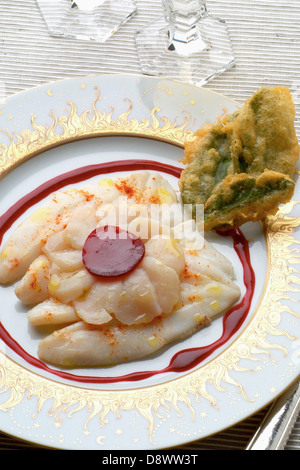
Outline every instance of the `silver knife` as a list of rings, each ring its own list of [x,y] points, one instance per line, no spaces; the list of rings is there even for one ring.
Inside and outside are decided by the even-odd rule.
[[[300,380],[298,380],[284,393],[277,399],[273,403],[270,408],[261,425],[249,443],[245,450],[284,450],[285,447],[300,412]]]

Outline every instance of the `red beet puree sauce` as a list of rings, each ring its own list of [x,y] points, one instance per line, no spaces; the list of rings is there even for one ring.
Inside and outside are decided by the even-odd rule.
[[[159,370],[133,372],[122,376],[111,377],[85,376],[73,374],[68,372],[54,369],[29,354],[18,344],[0,322],[0,337],[8,347],[33,366],[59,377],[81,383],[110,383],[130,381],[139,381],[162,373],[173,372],[185,372],[198,365],[227,342],[239,329],[245,320],[250,309],[255,287],[255,276],[251,263],[248,243],[240,229],[235,229],[219,235],[226,237],[231,237],[233,241],[233,247],[236,252],[243,267],[245,287],[246,291],[241,301],[230,309],[223,317],[223,332],[219,339],[208,346],[182,350],[175,354],[168,365],[164,368]],[[40,186],[21,199],[0,217],[0,244],[5,233],[9,228],[27,209],[43,199],[53,192],[70,184],[74,184],[98,175],[123,171],[146,170],[159,171],[179,178],[182,170],[171,165],[145,160],[128,160],[118,162],[118,161],[86,166],[55,177]],[[87,252],[91,250],[90,243],[94,254],[99,250],[99,246],[103,241],[93,239],[95,235],[93,231],[86,243],[86,251],[83,255],[88,270],[95,269],[94,263],[88,260]],[[129,236],[128,245],[126,251],[134,253],[133,266],[131,270],[143,255],[143,245]],[[119,275],[116,270],[109,267],[106,271],[106,275]],[[114,231],[116,236],[118,230],[115,226],[108,229]],[[94,274],[104,276],[102,272]],[[125,261],[122,266],[124,271]]]

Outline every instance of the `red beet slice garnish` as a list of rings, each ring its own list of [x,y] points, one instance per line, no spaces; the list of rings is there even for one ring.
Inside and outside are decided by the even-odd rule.
[[[87,238],[84,245],[82,253],[82,257],[85,267],[91,274],[102,277],[109,278],[113,278],[127,274],[134,270],[143,258],[145,253],[145,247],[143,241],[139,238],[123,229],[113,226],[106,225],[95,229]]]

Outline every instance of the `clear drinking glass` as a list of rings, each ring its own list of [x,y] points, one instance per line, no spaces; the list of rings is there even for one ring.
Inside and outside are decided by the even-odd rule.
[[[199,85],[203,85],[235,64],[235,59],[227,28],[225,22],[221,19],[210,16],[207,11],[206,2],[201,0],[162,0],[164,15],[137,32],[135,36],[138,54],[143,74],[163,76],[180,80]]]
[[[49,32],[52,36],[60,36],[77,39],[105,42],[110,37],[127,21],[137,12],[136,0],[40,0],[36,0]]]

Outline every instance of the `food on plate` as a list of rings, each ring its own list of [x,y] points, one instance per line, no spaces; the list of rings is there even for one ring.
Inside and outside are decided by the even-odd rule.
[[[37,352],[41,360],[62,367],[105,366],[139,359],[149,355],[171,342],[183,339],[211,323],[213,319],[233,305],[240,296],[240,290],[235,281],[234,269],[229,260],[204,239],[195,222],[184,211],[177,194],[167,180],[157,173],[141,171],[122,178],[106,179],[80,187],[62,190],[53,194],[11,233],[0,254],[0,282],[4,284],[15,283],[14,290],[18,299],[28,307],[28,320],[34,327],[51,326],[56,330],[42,339]]]
[[[285,87],[261,87],[237,112],[219,118],[216,123],[204,125],[195,135],[195,140],[186,144],[184,161],[187,165],[181,174],[180,187],[183,204],[204,204],[204,230],[226,230],[243,224],[249,221],[258,221],[268,214],[276,214],[279,204],[288,202],[293,196],[295,185],[293,178],[296,163],[299,157],[299,147],[294,126],[295,109],[290,91]]]

